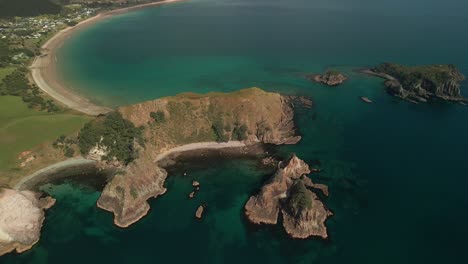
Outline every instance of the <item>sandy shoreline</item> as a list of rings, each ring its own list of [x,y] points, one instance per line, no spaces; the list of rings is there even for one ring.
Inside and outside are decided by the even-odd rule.
[[[154,161],[156,163],[162,160],[170,155],[175,154],[191,151],[204,150],[213,150],[229,148],[240,148],[245,147],[248,145],[243,142],[239,141],[231,141],[227,142],[223,142],[221,143],[215,142],[204,142],[194,143],[183,145],[178,147],[172,148],[159,154]]]
[[[36,57],[30,67],[31,78],[40,89],[59,102],[70,108],[89,115],[97,115],[106,113],[112,110],[112,109],[94,104],[88,99],[78,94],[69,87],[62,83],[56,71],[56,52],[69,37],[75,32],[88,26],[117,14],[152,6],[167,4],[184,1],[185,0],[164,0],[156,2],[148,3],[101,13],[91,18],[85,20],[72,27],[68,27],[58,32],[42,46],[42,54]]]
[[[12,189],[19,190],[26,190],[31,189],[31,182],[34,182],[34,180],[46,180],[49,175],[55,174],[59,174],[61,171],[72,168],[78,168],[88,166],[95,166],[97,161],[90,160],[83,158],[72,158],[67,160],[50,165],[37,171],[32,174],[21,179]]]
[[[50,179],[53,175],[60,174],[64,171],[70,169],[80,169],[76,173],[68,172],[69,176],[73,176],[75,174],[82,174],[84,168],[91,168],[96,167],[97,163],[96,161],[80,157],[77,157],[56,163],[41,169],[21,179],[13,188],[17,190],[28,190],[34,188],[39,183],[47,182],[49,177]],[[159,154],[154,161],[156,167],[158,162],[171,155],[192,151],[205,150],[215,150],[231,148],[240,148],[249,146],[243,142],[237,141],[230,141],[225,143],[211,142],[203,142],[188,144],[169,149]]]

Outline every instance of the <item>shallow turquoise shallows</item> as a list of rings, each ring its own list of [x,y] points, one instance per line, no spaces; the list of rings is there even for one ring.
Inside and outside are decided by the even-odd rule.
[[[452,63],[468,75],[468,5],[466,1],[448,0],[190,0],[185,2],[118,15],[79,32],[64,45],[58,57],[62,76],[71,87],[101,103],[112,106],[128,104],[184,92],[230,91],[255,86],[287,94],[312,96],[315,108],[299,111],[297,121],[303,140],[297,145],[277,148],[285,156],[293,152],[309,163],[320,161],[323,172],[314,176],[315,181],[330,185],[330,197],[324,202],[335,214],[327,223],[331,239],[291,240],[280,227],[253,226],[246,222],[242,209],[249,196],[256,191],[272,172],[259,168],[254,160],[235,160],[183,165],[172,172],[166,184],[168,191],[163,197],[150,201],[152,208],[148,216],[128,229],[114,227],[112,215],[95,207],[100,191],[74,183],[66,183],[44,186],[45,190],[57,199],[57,205],[48,211],[40,242],[30,251],[21,255],[11,254],[0,259],[1,263],[255,263],[467,263],[468,209],[468,107],[455,104],[437,103],[415,105],[401,101],[386,94],[381,80],[359,74],[353,70],[387,61],[413,65],[436,63]],[[308,81],[304,75],[323,71],[333,67],[350,75],[350,81],[339,87],[329,88]],[[200,181],[202,188],[195,200],[187,200],[193,178]],[[204,220],[196,221],[192,215],[201,202],[208,205]],[[369,106],[358,99],[366,95],[376,103]],[[465,81],[462,92],[468,96],[468,86]]]

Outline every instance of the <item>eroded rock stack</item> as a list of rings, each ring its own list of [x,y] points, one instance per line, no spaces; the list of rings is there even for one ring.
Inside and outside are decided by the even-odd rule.
[[[307,238],[313,236],[318,236],[324,238],[328,237],[327,230],[325,222],[332,214],[325,206],[313,190],[318,189],[322,190],[324,195],[328,195],[328,189],[325,185],[319,184],[314,184],[311,179],[305,175],[311,172],[308,165],[297,157],[293,156],[288,162],[280,165],[277,171],[267,183],[262,188],[259,194],[251,197],[245,205],[245,213],[250,222],[257,224],[277,224],[280,211],[284,217],[283,225],[287,233],[294,238]]]

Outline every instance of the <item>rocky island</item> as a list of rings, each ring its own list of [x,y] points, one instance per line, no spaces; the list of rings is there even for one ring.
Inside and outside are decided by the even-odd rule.
[[[330,70],[323,74],[318,74],[310,75],[310,79],[316,82],[324,84],[328,86],[337,86],[345,82],[348,78],[348,77],[338,71]]]
[[[438,65],[416,66],[406,66],[390,63],[384,63],[371,69],[363,70],[364,73],[380,77],[386,79],[385,84],[389,93],[403,99],[414,103],[423,102],[433,99],[438,99],[447,101],[451,101],[463,103],[467,103],[468,99],[462,96],[460,87],[462,82],[465,78],[463,74],[453,65]]]
[[[328,235],[325,222],[332,214],[320,200],[314,190],[321,190],[324,196],[328,196],[328,189],[325,185],[319,184],[314,184],[307,174],[311,173],[309,166],[295,155],[289,161],[279,164],[277,172],[272,177],[262,188],[259,194],[251,197],[245,205],[245,214],[250,222],[257,224],[277,224],[281,212],[283,219],[283,226],[285,230],[291,237],[303,239],[313,236],[317,236],[326,239]]]

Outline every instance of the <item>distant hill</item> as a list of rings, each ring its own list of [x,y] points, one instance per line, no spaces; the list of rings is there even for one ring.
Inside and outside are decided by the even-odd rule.
[[[43,14],[55,14],[59,13],[61,9],[60,5],[51,0],[0,0],[0,18],[19,16],[33,16]]]

